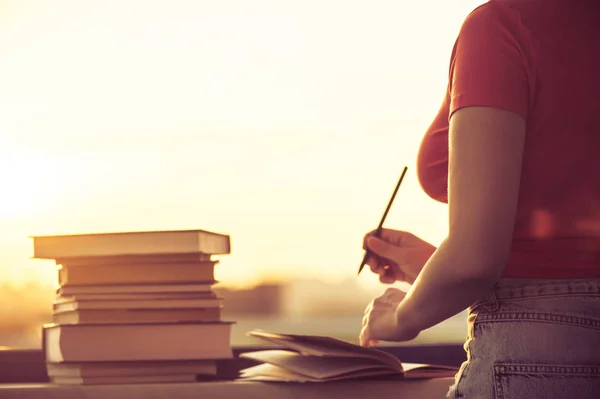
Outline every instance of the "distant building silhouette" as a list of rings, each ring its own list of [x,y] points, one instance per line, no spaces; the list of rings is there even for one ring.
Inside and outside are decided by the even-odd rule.
[[[336,316],[361,314],[369,302],[376,294],[363,288],[352,278],[339,283],[331,283],[315,279],[294,279],[280,284],[262,284],[250,289],[241,289],[215,288],[215,293],[224,298],[223,311],[225,316],[233,318],[237,316]]]
[[[348,279],[338,283],[331,283],[315,279],[302,279],[300,280],[291,280],[286,284],[283,301],[284,305],[284,313],[288,315],[303,316],[320,316],[333,315],[337,316],[346,315],[361,315],[367,305],[373,298],[373,294],[363,288],[357,283],[355,279]]]
[[[250,289],[235,290],[223,288],[215,288],[214,290],[218,296],[224,298],[223,310],[223,314],[228,317],[234,317],[237,315],[246,315],[277,316],[282,313],[282,298],[283,286],[278,284],[263,284]]]

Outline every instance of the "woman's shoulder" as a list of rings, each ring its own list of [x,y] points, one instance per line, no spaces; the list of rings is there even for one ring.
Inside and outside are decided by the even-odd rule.
[[[489,1],[477,7],[468,14],[463,23],[460,30],[459,36],[463,36],[466,34],[479,34],[486,31],[498,33],[500,31],[504,33],[510,32],[514,32],[519,29],[511,29],[520,27],[522,20],[522,15],[525,10],[520,2],[508,0],[502,1]]]
[[[503,15],[517,16],[522,13],[527,13],[531,11],[539,12],[545,9],[542,3],[548,4],[548,1],[540,0],[530,0],[526,1],[520,0],[488,0],[488,1],[476,7],[469,13],[467,18],[488,18]]]

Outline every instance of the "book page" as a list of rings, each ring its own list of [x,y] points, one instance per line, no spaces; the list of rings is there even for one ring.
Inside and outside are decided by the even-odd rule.
[[[458,367],[439,365],[420,364],[412,363],[403,363],[404,372],[405,378],[431,378],[454,377],[458,371]]]
[[[270,364],[264,363],[240,371],[240,377],[246,379],[256,377],[267,377],[282,381],[318,381],[318,378],[315,378],[293,372],[282,367],[277,366]]]
[[[270,333],[258,330],[251,330],[248,335],[274,343],[307,355],[317,356],[340,357],[375,359],[388,366],[396,370],[401,370],[402,366],[400,362],[394,355],[372,348],[366,348],[333,338],[329,337],[301,335],[283,334]]]
[[[350,373],[369,370],[376,371],[394,372],[399,374],[403,371],[398,367],[394,369],[377,360],[365,358],[333,357],[328,357],[304,355],[294,352],[283,350],[265,350],[256,352],[242,353],[240,357],[254,360],[263,363],[267,363],[284,368],[292,372],[319,379],[340,376]]]
[[[271,364],[264,363],[259,365],[248,368],[241,371],[240,379],[246,381],[268,381],[291,382],[321,382],[332,381],[351,380],[370,377],[382,377],[391,376],[402,377],[397,373],[388,369],[372,370],[361,370],[343,375],[329,378],[317,378],[296,373]]]

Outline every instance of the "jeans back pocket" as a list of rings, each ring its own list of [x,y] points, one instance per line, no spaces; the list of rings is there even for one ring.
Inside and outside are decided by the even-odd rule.
[[[600,399],[600,366],[538,364],[494,363],[494,399],[536,399],[540,398],[549,399]]]

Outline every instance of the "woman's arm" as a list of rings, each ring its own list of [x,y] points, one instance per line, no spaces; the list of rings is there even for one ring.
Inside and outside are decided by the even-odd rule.
[[[448,236],[428,261],[407,295],[396,309],[400,329],[415,332],[428,328],[462,311],[484,295],[500,277],[509,255],[518,200],[525,133],[525,118],[511,112],[487,107],[468,107],[457,111],[451,116],[449,134],[449,176],[448,180],[449,230]]]

